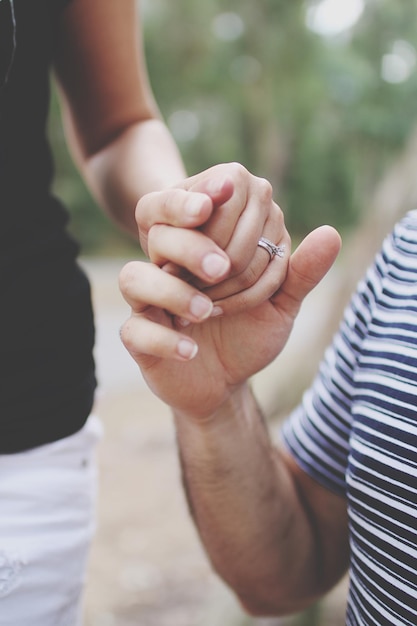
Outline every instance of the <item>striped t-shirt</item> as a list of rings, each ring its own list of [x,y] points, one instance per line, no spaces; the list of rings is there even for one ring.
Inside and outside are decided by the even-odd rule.
[[[417,625],[417,210],[404,217],[385,241],[379,254],[355,293],[332,345],[328,350],[312,388],[305,394],[302,404],[284,425],[283,434],[285,442],[301,467],[311,476],[329,489],[347,498],[350,529],[350,583],[346,621],[349,626]]]

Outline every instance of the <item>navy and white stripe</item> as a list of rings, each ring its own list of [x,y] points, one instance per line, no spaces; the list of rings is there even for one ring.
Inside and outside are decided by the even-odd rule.
[[[349,512],[351,545],[350,586],[346,622],[350,626],[417,625],[417,212],[410,212],[395,228],[355,293],[339,331],[327,353],[313,386],[305,395],[303,402],[283,427],[284,440],[302,468],[326,487],[347,498]]]

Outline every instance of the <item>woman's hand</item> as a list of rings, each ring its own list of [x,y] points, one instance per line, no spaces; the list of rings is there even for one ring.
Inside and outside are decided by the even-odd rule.
[[[204,291],[216,304],[216,312],[227,314],[235,313],[270,297],[285,276],[287,262],[290,251],[290,239],[285,227],[282,211],[273,200],[271,186],[266,180],[253,176],[242,165],[231,163],[216,166],[202,173],[187,179],[173,188],[144,196],[137,205],[136,214],[141,246],[155,264]],[[278,258],[272,264],[266,250],[258,246],[258,241],[263,236],[284,248],[284,259]]]

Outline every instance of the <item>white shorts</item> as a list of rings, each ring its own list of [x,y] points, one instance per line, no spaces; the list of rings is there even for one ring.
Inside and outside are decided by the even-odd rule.
[[[81,625],[82,595],[89,549],[95,526],[96,477],[95,448],[101,434],[101,424],[97,417],[91,416],[82,430],[68,438],[21,453],[0,456],[0,626],[77,626]]]

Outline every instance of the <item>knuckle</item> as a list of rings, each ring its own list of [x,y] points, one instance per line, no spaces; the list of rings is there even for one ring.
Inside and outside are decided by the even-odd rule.
[[[231,175],[238,181],[242,179],[242,178],[246,178],[248,174],[248,170],[241,164],[237,162],[232,162],[227,165],[230,170]]]
[[[121,270],[119,274],[119,286],[122,293],[129,293],[133,284],[136,280],[136,262],[132,261],[126,264]]]
[[[268,203],[272,200],[273,193],[273,189],[271,183],[267,179],[263,178],[257,178],[258,186],[258,194],[261,202]]]
[[[170,335],[160,327],[158,332],[150,327],[149,323],[154,324],[152,320],[145,315],[131,315],[121,326],[119,330],[119,335],[122,343],[133,359],[140,364],[145,355],[163,356],[169,354],[171,350]]]
[[[137,325],[137,319],[135,319],[131,316],[120,326],[119,333],[120,339],[123,345],[135,361],[138,361],[140,357],[144,352],[145,345],[144,338],[144,334],[140,330],[140,326]]]
[[[134,336],[132,328],[131,320],[130,318],[124,322],[121,326],[119,330],[119,335],[122,342],[126,349],[130,352],[132,352],[134,348],[134,343],[133,338]]]

